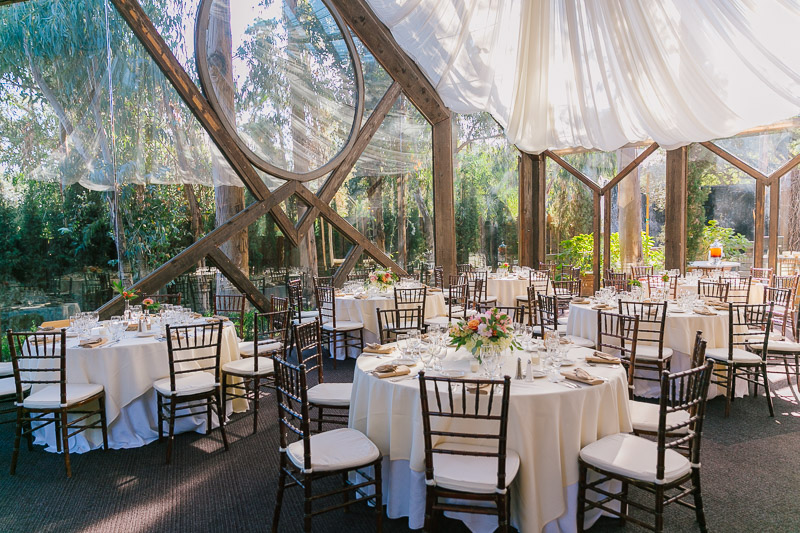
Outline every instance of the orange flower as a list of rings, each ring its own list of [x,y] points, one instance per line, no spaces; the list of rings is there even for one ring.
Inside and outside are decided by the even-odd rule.
[[[468,328],[474,330],[472,331],[477,331],[478,327],[480,323],[480,320],[476,319],[470,319],[467,325]]]
[[[154,301],[152,299],[148,298],[146,299],[144,299],[142,303],[143,305],[148,306],[153,305]]]

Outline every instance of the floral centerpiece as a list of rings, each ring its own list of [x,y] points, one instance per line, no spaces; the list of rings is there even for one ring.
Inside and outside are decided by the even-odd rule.
[[[112,285],[115,291],[127,302],[133,300],[139,296],[136,290],[132,289],[125,289],[121,281],[117,280],[112,282]]]
[[[449,329],[450,342],[458,348],[465,347],[471,351],[478,361],[482,362],[480,353],[482,347],[490,347],[501,351],[509,348],[520,349],[519,345],[514,341],[511,330],[512,324],[512,319],[508,314],[493,308],[485,312],[474,315],[467,321],[459,321]]]
[[[399,280],[399,276],[391,271],[389,270],[375,270],[368,275],[368,286],[378,288],[381,292],[385,292],[393,286],[395,282]]]
[[[662,282],[667,283],[670,281],[670,277],[668,273],[666,272],[664,272],[661,277]]]
[[[156,301],[151,298],[145,298],[142,302],[142,306],[146,311],[157,312],[160,310],[160,303]]]

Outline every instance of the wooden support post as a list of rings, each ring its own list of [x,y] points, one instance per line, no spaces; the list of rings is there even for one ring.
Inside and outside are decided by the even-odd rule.
[[[271,308],[270,302],[239,268],[218,248],[211,249],[207,256],[208,260],[215,264],[220,271],[260,312],[268,312]]]
[[[756,180],[754,219],[754,236],[753,265],[757,268],[763,268],[764,242],[764,221],[766,198],[766,187],[764,182],[760,180]]]
[[[611,248],[610,244],[611,230],[611,190],[605,190],[603,195],[604,205],[604,211],[603,222],[604,226],[603,231],[603,277],[606,271],[611,269]]]
[[[450,275],[456,274],[456,244],[453,182],[454,178],[453,165],[453,130],[452,119],[448,118],[432,125],[433,193],[434,215],[434,235],[436,264],[443,267],[445,280]]]
[[[780,191],[780,179],[773,179],[770,184],[770,199],[769,222],[769,245],[768,260],[769,268],[772,268],[774,273],[778,274],[778,261],[777,263],[778,251],[779,223]]]
[[[593,270],[594,274],[593,281],[593,292],[594,292],[600,289],[600,280],[601,276],[600,267],[601,229],[600,210],[601,195],[599,191],[595,191],[593,195],[594,199],[593,233]]]
[[[688,181],[688,147],[683,147],[667,151],[666,166],[665,251],[665,269],[680,269],[682,273],[685,271],[686,263]]]
[[[356,244],[354,244],[346,255],[342,263],[335,273],[333,279],[333,285],[338,288],[342,286],[347,279],[348,274],[351,272],[360,258],[364,250],[363,246]]]
[[[522,152],[519,159],[519,216],[518,221],[519,243],[519,264],[538,269],[540,261],[544,262],[545,216],[545,206],[541,203],[544,198],[545,184],[545,170],[546,158],[542,155],[535,155]]]

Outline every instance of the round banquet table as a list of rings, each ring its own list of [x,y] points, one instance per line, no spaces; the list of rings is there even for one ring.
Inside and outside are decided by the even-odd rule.
[[[153,337],[137,337],[135,333],[126,333],[122,341],[111,345],[92,348],[79,348],[77,338],[67,338],[66,361],[67,382],[72,383],[94,383],[104,386],[109,448],[117,449],[141,447],[158,439],[158,432],[156,400],[153,382],[169,376],[167,343]],[[100,429],[90,429],[70,438],[70,453],[81,453],[102,447],[102,435]],[[225,322],[221,347],[220,367],[230,361],[239,359],[238,342],[235,329],[230,322]],[[204,409],[195,416],[176,419],[176,433],[191,431],[205,432],[207,420]],[[52,423],[34,433],[36,444],[47,446],[47,451],[56,452],[54,428]],[[227,405],[227,410],[242,411],[247,409],[247,401],[238,398]],[[212,417],[212,424],[216,425],[216,417]]]
[[[630,419],[625,372],[620,366],[587,368],[593,374],[607,378],[606,382],[597,386],[580,385],[577,390],[538,377],[534,383],[512,379],[508,426],[508,447],[519,454],[522,464],[512,486],[511,523],[521,532],[576,531],[578,456],[581,448],[605,436],[632,430]],[[379,357],[364,355],[357,359],[348,425],[365,433],[379,448],[384,457],[383,472],[384,501],[389,518],[408,517],[411,530],[423,527],[425,510],[424,444],[418,380],[411,378],[397,380],[377,378],[370,373],[374,368],[389,361],[391,356]],[[496,516],[456,514],[474,533],[493,532],[497,526]],[[472,355],[468,351],[449,349],[443,365],[447,369],[462,369],[470,378],[469,368]],[[503,374],[515,375],[517,352],[503,357]],[[591,350],[574,347],[568,356],[578,361]],[[587,513],[586,526],[594,523],[600,513]],[[416,375],[421,368],[417,363],[411,374]]]
[[[511,275],[507,277],[500,278],[490,275],[487,280],[487,296],[497,298],[497,305],[505,307],[509,307],[516,306],[516,298],[522,296],[527,296],[527,289],[530,283],[527,275],[521,278],[515,275]],[[548,294],[551,286],[548,283]]]
[[[758,282],[751,282],[749,293],[749,299],[748,303],[753,304],[759,304],[763,303],[764,289],[764,285]],[[681,277],[678,281],[676,289],[676,295],[686,292],[697,294],[698,292],[698,280],[688,281]],[[647,291],[647,282],[643,280],[642,284],[645,291]],[[730,289],[730,296],[736,295],[736,290]],[[742,290],[740,295],[744,297],[744,291]]]
[[[336,296],[336,321],[354,321],[364,324],[364,343],[377,343],[380,339],[377,317],[377,309],[387,309],[395,307],[394,293],[390,292],[364,298],[358,298],[352,295]],[[448,311],[442,292],[433,292],[429,290],[427,294],[423,319],[447,315]],[[347,355],[354,357],[359,356],[359,351],[351,347]],[[345,359],[345,353],[343,349],[337,349],[337,359]]]
[[[716,315],[701,315],[693,312],[685,313],[678,313],[673,305],[669,304],[665,323],[664,346],[674,350],[669,370],[676,372],[688,369],[691,364],[691,356],[697,331],[702,331],[703,337],[707,342],[707,349],[728,347],[729,330],[728,313],[723,311],[716,311]],[[578,304],[570,303],[566,334],[582,337],[597,342],[597,311],[589,304]],[[657,398],[660,394],[660,386],[658,382],[652,381],[635,380],[635,395],[644,397]],[[747,392],[747,383],[742,380],[737,380],[736,391],[737,396],[744,396]],[[724,390],[713,384],[709,389],[708,397],[712,398],[719,394],[724,394]],[[617,312],[616,308],[607,312]]]
[[[726,261],[721,261],[715,264],[710,261],[692,261],[688,266],[692,268],[703,270],[717,270],[715,269],[727,270],[738,269],[742,264],[738,262]]]

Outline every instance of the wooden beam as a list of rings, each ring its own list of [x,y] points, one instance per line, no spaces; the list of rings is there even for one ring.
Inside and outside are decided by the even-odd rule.
[[[362,126],[354,144],[350,151],[340,164],[331,174],[316,194],[324,203],[329,204],[352,170],[354,166],[365,150],[390,111],[402,93],[402,89],[399,83],[394,82],[385,93],[368,119]],[[297,229],[299,235],[305,235],[316,219],[319,211],[312,207],[306,211],[302,219],[298,222]]]
[[[207,259],[214,263],[223,275],[261,312],[267,312],[271,310],[270,302],[239,268],[218,248],[213,248],[208,252]]]
[[[202,259],[208,255],[211,250],[216,248],[236,234],[269,212],[274,206],[287,198],[293,190],[292,184],[288,183],[281,187],[268,199],[252,204],[222,225],[214,229],[205,236],[165,263],[135,284],[131,287],[144,294],[155,293],[168,283],[191,268]],[[124,302],[121,297],[117,296],[98,309],[101,317],[106,318],[121,310]]]
[[[603,229],[603,276],[605,272],[611,268],[611,249],[610,245],[611,229],[611,191],[606,191],[603,195],[604,204]]]
[[[256,200],[261,201],[270,197],[270,192],[250,162],[224,127],[218,115],[189,76],[150,20],[137,0],[111,0],[117,10],[189,109],[202,125],[225,158]],[[279,206],[274,207],[273,217],[280,228],[289,240],[296,246],[298,242],[294,226]]]
[[[600,193],[601,189],[599,185],[595,183],[556,154],[548,150],[549,151],[542,152],[549,157],[560,166],[586,185],[596,193]]]
[[[545,217],[545,209],[541,202],[544,196],[546,169],[546,157],[540,154],[536,155],[522,152],[519,159],[519,216],[518,221],[519,243],[519,264],[538,269],[540,261],[544,261]]]
[[[374,13],[366,0],[331,0],[332,3],[359,38],[391,77],[402,85],[405,94],[430,123],[434,124],[450,118],[450,113],[435,89],[416,64],[405,52],[396,41],[389,30]]]
[[[335,287],[341,287],[346,280],[348,275],[353,269],[363,253],[364,249],[361,245],[355,244],[351,248],[346,255],[341,265],[336,271],[334,275],[333,283]]]
[[[687,258],[686,253],[687,231],[688,167],[688,148],[684,146],[676,149],[667,151],[666,166],[665,233],[665,269],[680,269],[681,273],[685,272]]]
[[[593,281],[593,292],[600,290],[600,280],[601,276],[600,267],[601,230],[601,218],[600,209],[601,196],[600,192],[595,192],[593,196],[594,200],[593,227],[593,256],[592,265],[594,274]]]
[[[705,147],[710,151],[748,175],[758,180],[769,181],[769,177],[744,162],[735,156],[711,142],[702,142],[701,145]]]
[[[659,148],[658,143],[652,143],[647,149],[640,154],[634,159],[602,188],[602,193],[604,194],[615,186],[642,163],[642,162]]]
[[[779,223],[780,189],[780,181],[776,180],[770,186],[769,232],[769,245],[768,260],[769,268],[772,268],[774,273],[778,273],[777,265],[778,251]]]
[[[764,226],[766,195],[766,186],[764,182],[760,180],[756,180],[754,219],[754,256],[753,263],[755,267],[759,268],[763,267],[764,243]]]
[[[454,205],[454,193],[453,184],[454,180],[453,157],[453,127],[452,118],[437,123],[432,126],[433,193],[435,263],[443,267],[444,279],[448,279],[448,276],[456,274],[456,235]]]
[[[538,269],[540,262],[546,262],[546,235],[547,231],[546,220],[546,175],[547,157],[542,154],[534,156],[533,177],[533,185],[534,211],[531,217],[535,223],[535,242],[534,248],[535,254],[533,258],[535,264],[531,266]]]
[[[352,242],[363,247],[365,252],[372,257],[379,263],[385,267],[390,269],[399,275],[407,275],[406,271],[398,265],[366,237],[357,230],[334,210],[328,205],[306,188],[301,186],[298,190],[296,194],[300,197],[310,206],[317,208],[321,216],[341,233],[346,238]]]
[[[771,183],[777,183],[781,177],[790,171],[796,166],[800,163],[800,153],[793,157],[793,158],[783,165],[769,176]]]

